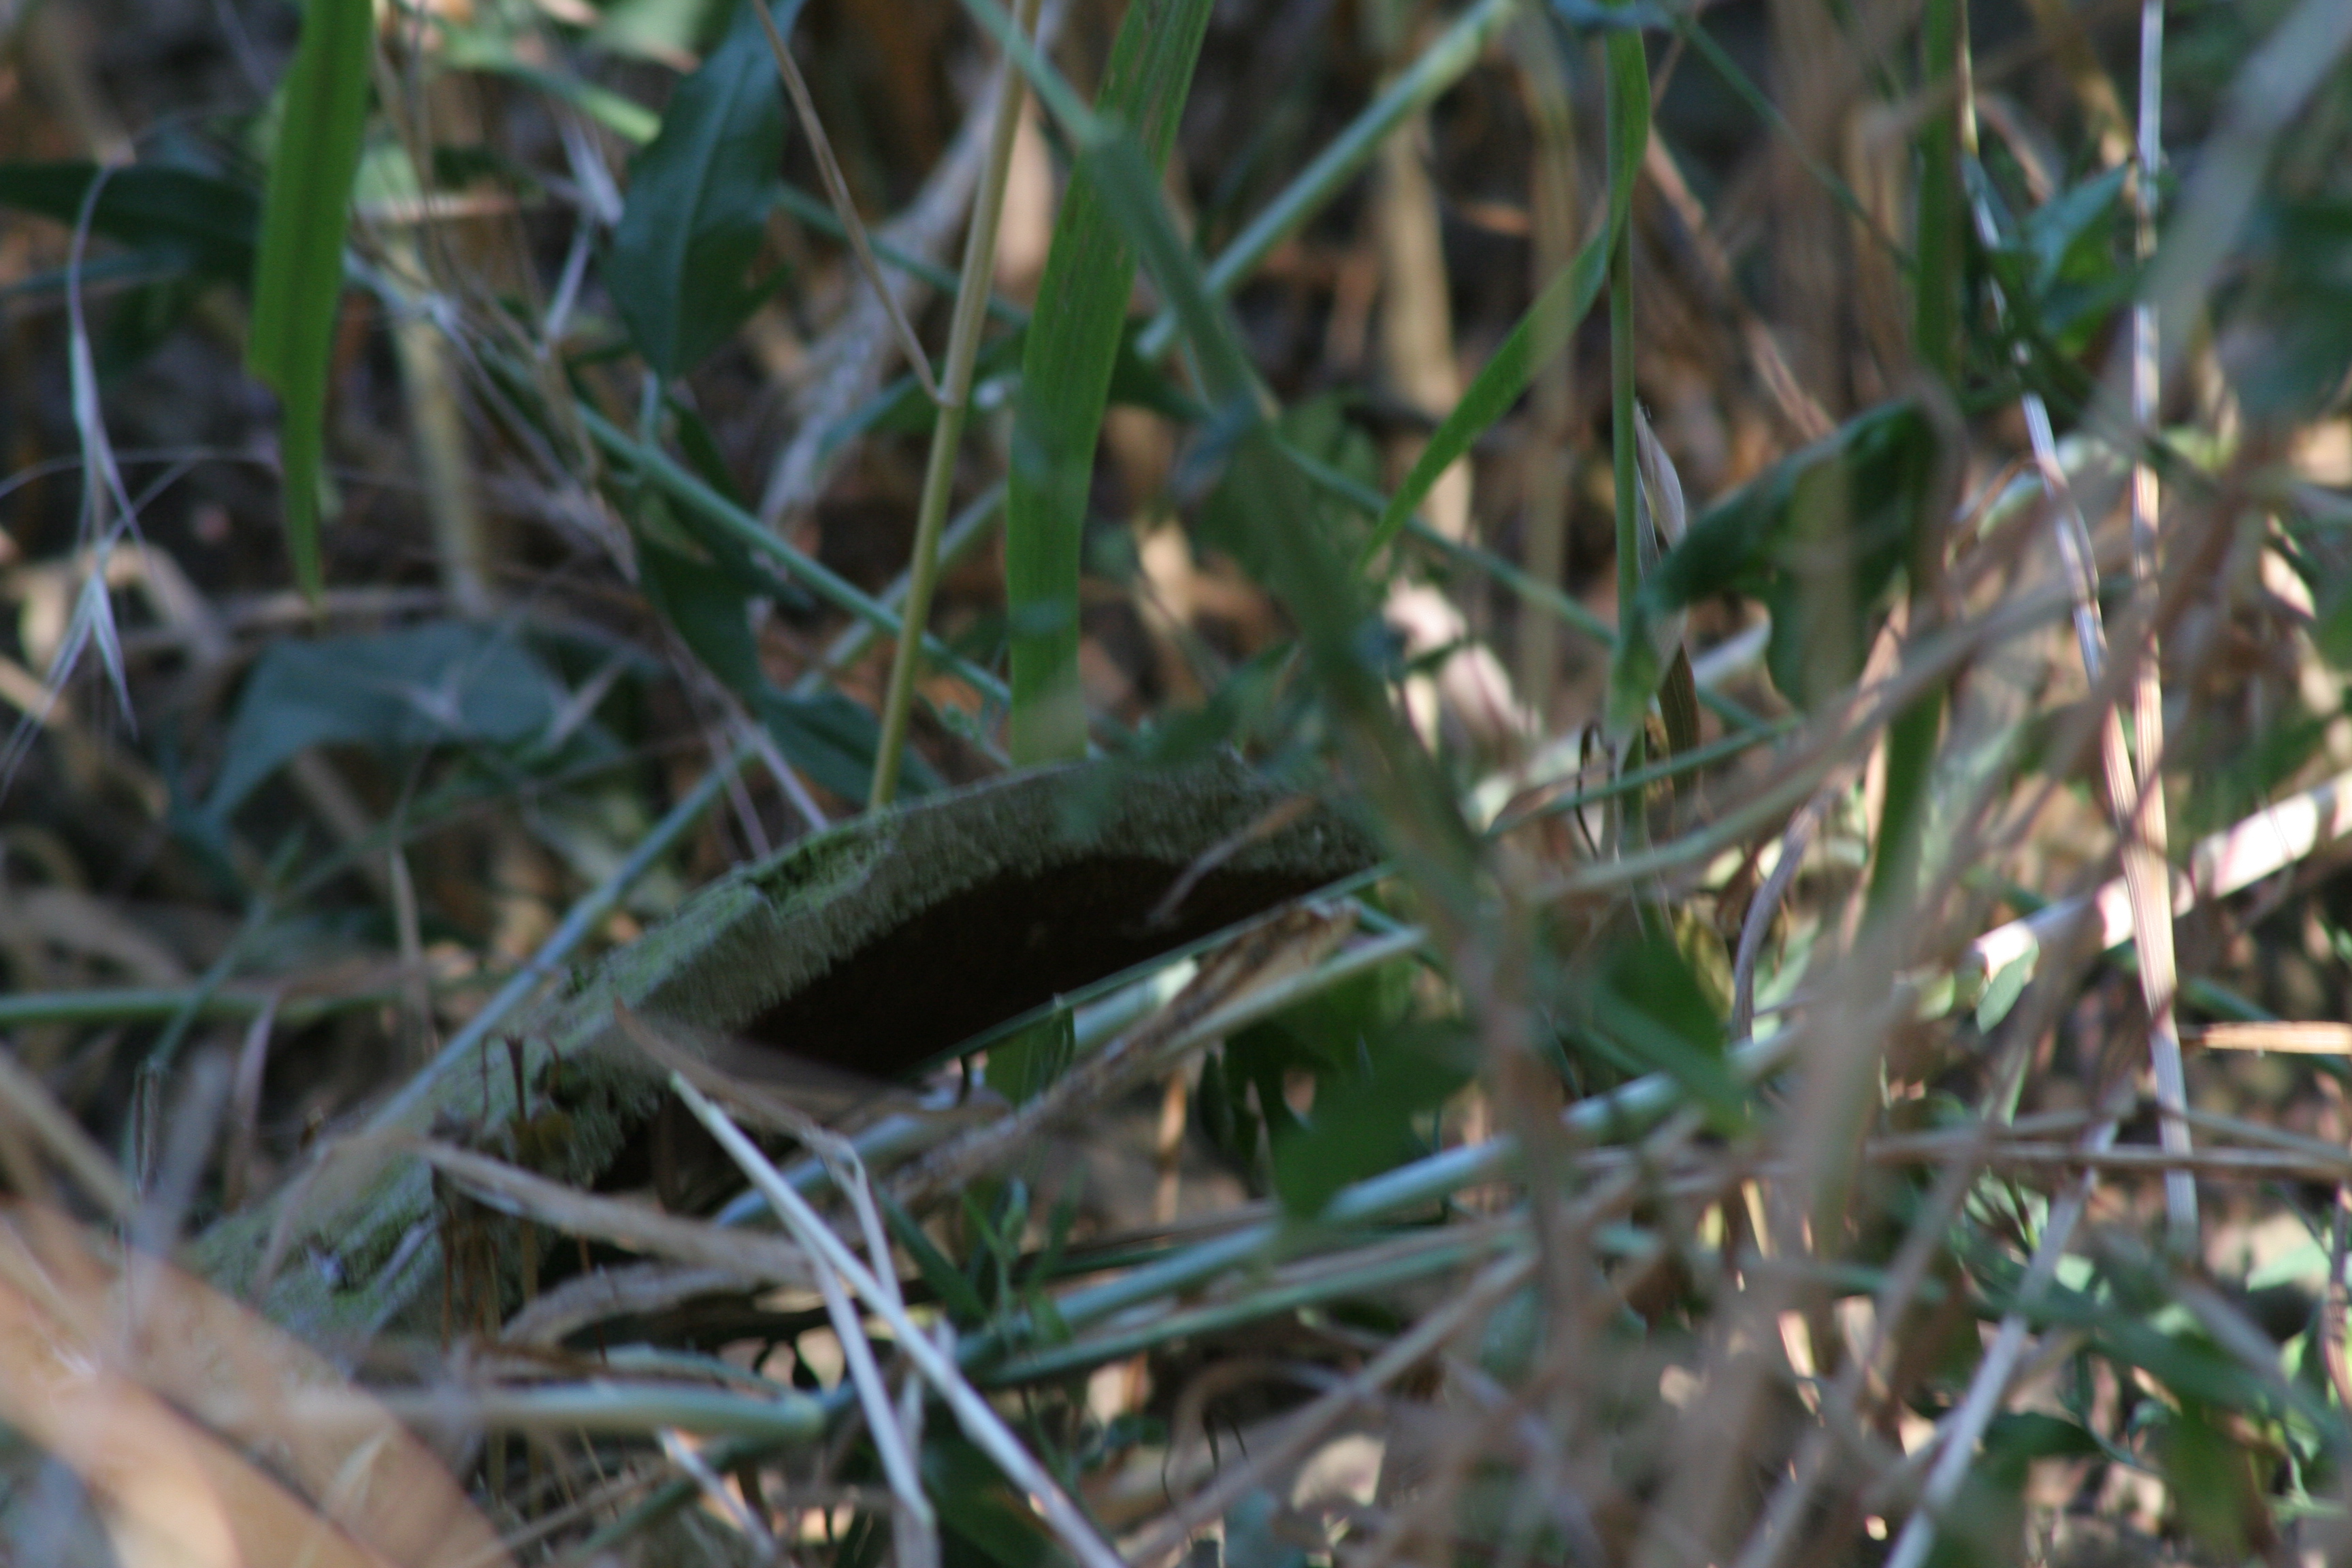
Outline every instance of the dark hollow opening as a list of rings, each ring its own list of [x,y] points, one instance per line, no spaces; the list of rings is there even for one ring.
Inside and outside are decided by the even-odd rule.
[[[1144,858],[1095,858],[1062,866],[1035,876],[1003,876],[928,908],[863,948],[740,1031],[747,1038],[874,1078],[896,1077],[929,1061],[968,1038],[1048,1000],[1314,889],[1318,883],[1297,872],[1220,869],[1204,876],[1164,924],[1148,925],[1150,914],[1183,873],[1183,867]]]

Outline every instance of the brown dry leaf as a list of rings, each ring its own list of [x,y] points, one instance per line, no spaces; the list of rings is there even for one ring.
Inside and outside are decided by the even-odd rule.
[[[424,1445],[316,1352],[193,1277],[160,1260],[94,1244],[73,1224],[50,1211],[16,1205],[0,1226],[0,1415],[69,1466],[105,1507],[119,1554],[134,1568],[164,1563],[394,1564],[401,1568],[488,1568],[510,1562],[494,1531]],[[300,1400],[322,1390],[344,1395],[342,1418],[328,1431],[294,1415]],[[298,1491],[266,1474],[236,1448],[240,1446],[268,1464]]]

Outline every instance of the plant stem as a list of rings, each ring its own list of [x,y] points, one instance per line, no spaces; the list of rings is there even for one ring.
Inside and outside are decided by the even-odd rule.
[[[1946,78],[1958,83],[1951,103],[1927,119],[1918,137],[1922,163],[1917,200],[1913,338],[1919,368],[1947,397],[1958,394],[1960,258],[1964,216],[1959,172],[1960,122],[1970,93],[1965,0],[1926,0],[1920,38],[1922,89],[1930,92]],[[1869,899],[1874,918],[1901,918],[1910,912],[1918,879],[1926,805],[1943,717],[1941,690],[1931,690],[1895,720],[1886,732],[1885,779]],[[1933,626],[1943,543],[1941,519],[1932,513],[1915,520],[1908,586],[1908,630],[1915,636]]]
[[[1434,100],[1470,70],[1517,10],[1517,0],[1479,0],[1352,121],[1204,269],[1208,289],[1219,295],[1228,292],[1338,193],[1369,163],[1391,132],[1417,110]],[[1137,338],[1138,352],[1146,361],[1155,361],[1170,346],[1179,329],[1176,309],[1171,304]]]
[[[908,593],[885,704],[869,805],[877,808],[892,803],[897,791],[921,646],[937,576],[938,545],[948,510],[974,365],[991,295],[997,236],[1013,150],[1026,98],[1023,77],[1009,55],[1001,65],[989,160],[976,197],[967,240],[913,546]],[[1024,0],[1019,24],[1024,37],[1034,29],[1038,0]]]
[[[1058,216],[1024,353],[1006,504],[1005,570],[1012,701],[1008,723],[1009,751],[1021,765],[1082,757],[1087,746],[1087,715],[1078,674],[1079,599],[1084,530],[1095,453],[1134,283],[1137,257],[1090,181],[1081,173],[1073,178]],[[1098,109],[1136,125],[1155,173],[1165,166],[1211,11],[1210,0],[1183,0],[1169,6],[1130,5],[1117,36],[1097,97]]]
[[[2148,893],[2146,929],[2139,932],[2143,996],[2148,1012],[2151,1061],[2158,1105],[2160,1142],[2168,1152],[2184,1156],[2190,1148],[2184,1072],[2175,1007],[2178,994],[2165,787],[2161,772],[2165,729],[2159,648],[2152,628],[2140,657],[2135,685],[2133,752],[2138,810],[2123,828]],[[2143,0],[2137,113],[2137,166],[2132,184],[2137,256],[2146,267],[2157,248],[2158,180],[2162,165],[2163,0]],[[2135,610],[2152,620],[2158,597],[2157,550],[2160,494],[2158,478],[2142,448],[2134,465],[2131,491],[2131,557]],[[2130,411],[2136,430],[2154,430],[2159,413],[2162,382],[2156,306],[2143,294],[2133,304]],[[2200,1232],[2194,1174],[2176,1167],[2165,1176],[2169,1243],[2182,1257],[2194,1257]]]
[[[1612,485],[1615,518],[1618,664],[1625,662],[1622,641],[1634,620],[1628,613],[1642,581],[1640,485],[1636,423],[1636,328],[1633,307],[1633,226],[1629,220],[1619,226],[1609,258],[1612,399]],[[1613,180],[1628,180],[1639,167],[1648,132],[1649,106],[1645,52],[1639,33],[1612,33],[1604,46],[1610,58],[1604,74],[1608,163]],[[1641,762],[1641,729],[1638,720],[1620,765],[1637,766]],[[1625,823],[1639,826],[1638,800],[1625,809]]]

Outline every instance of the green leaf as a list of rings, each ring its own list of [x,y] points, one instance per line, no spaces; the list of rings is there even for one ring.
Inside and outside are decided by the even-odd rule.
[[[2352,378],[2352,199],[2322,197],[2305,201],[2269,203],[2258,210],[2248,238],[2249,282],[2223,317],[2226,326],[2220,337],[2221,357],[2249,413],[2268,422],[2291,423],[2343,405],[2348,378]]]
[[[991,1460],[966,1440],[951,1434],[930,1436],[925,1443],[920,1461],[924,1489],[935,1504],[941,1528],[945,1568],[972,1568],[983,1562],[998,1568],[1066,1568],[1069,1561],[1024,1498],[1014,1492]]]
[[[1717,594],[1740,593],[1762,597],[1773,613],[1767,666],[1782,695],[1805,708],[1850,685],[1862,668],[1871,619],[1911,553],[1915,530],[1937,526],[1927,505],[1938,450],[1933,428],[1918,406],[1906,400],[1873,409],[1768,470],[1707,511],[1643,581],[1626,610],[1611,677],[1608,712],[1612,733],[1638,725],[1664,673],[1665,657],[1653,630],[1686,607]]]
[[[1274,422],[1274,433],[1285,451],[1340,478],[1369,489],[1379,476],[1379,450],[1362,426],[1349,416],[1347,394],[1328,394],[1285,408]],[[1273,563],[1256,515],[1256,500],[1230,472],[1198,510],[1193,531],[1200,542],[1226,553],[1254,576],[1263,577]],[[1312,519],[1320,533],[1342,549],[1364,536],[1359,510],[1328,490],[1318,489],[1311,498]]]
[[[745,319],[765,293],[745,276],[758,254],[768,213],[779,198],[786,120],[776,67],[754,0],[742,0],[725,38],[676,89],[655,139],[632,161],[627,196],[604,261],[604,279],[630,336],[649,366],[665,382],[691,368]],[[789,36],[801,0],[782,0],[774,12],[777,29]]]
[[[647,599],[708,669],[765,725],[781,752],[819,786],[847,800],[862,797],[880,733],[872,712],[835,690],[797,697],[775,686],[765,674],[748,615],[755,599],[776,599],[785,587],[754,562],[743,540],[711,525],[696,512],[671,509],[660,496],[641,493],[631,513],[637,541],[641,584]],[[675,419],[679,446],[705,483],[731,503],[731,481],[711,434],[692,410],[674,402],[667,405]],[[906,774],[909,795],[939,789],[938,775],[919,759],[909,759]]]
[[[2252,1453],[2223,1429],[2223,1411],[2210,1409],[2199,1400],[2185,1399],[2161,1427],[2155,1445],[2183,1528],[2221,1560],[2241,1561],[2251,1549],[2249,1523],[2265,1519],[2267,1510]]]
[[[1735,1130],[1744,1119],[1746,1096],[1725,1061],[1726,1026],[1701,977],[1670,934],[1643,933],[1613,943],[1596,968],[1585,971],[1570,1024],[1580,1041],[1631,1072],[1663,1071],[1676,1079],[1707,1111],[1719,1131]]]
[[[157,270],[197,274],[243,284],[251,281],[260,207],[254,193],[243,185],[194,170],[165,165],[142,165],[109,170],[89,215],[90,231],[135,250]],[[99,164],[64,162],[0,164],[0,206],[37,214],[68,226],[78,222]]]
[[[761,695],[753,705],[782,753],[824,788],[851,801],[862,797],[880,740],[880,725],[872,711],[838,691],[827,690],[809,696],[797,696],[772,689]],[[918,758],[908,757],[902,764],[902,794],[909,797],[933,793],[944,787],[937,773]]]
[[[2079,1424],[2041,1412],[2009,1412],[1993,1418],[1985,1434],[1982,1451],[1968,1475],[1958,1498],[1941,1513],[1939,1532],[1928,1568],[1988,1568],[2014,1561],[2016,1545],[2025,1524],[2023,1494],[2034,1459],[2084,1458],[2103,1453],[2095,1438]]]
[[[1979,1032],[1990,1034],[2010,1012],[2033,976],[2040,952],[2035,947],[2011,960],[1988,978],[1983,994],[1977,1003],[1974,1017]]]
[[[986,1321],[987,1308],[969,1281],[887,1188],[877,1188],[875,1194],[891,1235],[914,1261],[920,1275],[961,1325],[968,1327]]]
[[[543,733],[556,711],[562,689],[541,663],[507,628],[459,622],[432,622],[386,633],[274,642],[263,652],[243,689],[224,745],[225,764],[204,810],[218,823],[293,754],[316,744],[357,744],[393,751],[452,742],[518,743]]]
[[[1467,453],[1475,441],[1518,400],[1536,371],[1565,345],[1592,307],[1607,273],[1608,257],[1624,221],[1624,209],[1612,188],[1608,226],[1587,242],[1571,262],[1547,285],[1436,430],[1391,498],[1358,558],[1359,571],[1397,535],[1447,468]]]
[[[367,106],[373,17],[372,0],[310,0],[284,89],[283,108],[262,213],[247,366],[281,399],[281,454],[287,537],[296,578],[308,595],[320,588],[320,494],[323,474],[325,393],[333,330],[341,289],[343,247]]]
[[[1066,1010],[1052,1013],[989,1049],[988,1085],[1016,1105],[1026,1104],[1064,1074],[1076,1058],[1075,1015]]]
[[[2092,349],[2116,308],[2129,298],[2137,278],[2128,253],[2130,216],[2124,198],[2127,168],[2118,167],[2061,192],[2018,221],[2011,220],[1998,186],[1981,164],[1971,160],[1963,166],[1971,194],[1992,210],[2001,240],[1982,259],[2003,291],[2003,326],[2012,352],[2020,342],[2039,356],[2071,359]]]
[[[1414,1118],[1441,1105],[1469,1079],[1460,1027],[1449,1022],[1398,1026],[1362,1041],[1362,1067],[1318,1079],[1315,1105],[1307,1120],[1274,1139],[1273,1172],[1276,1189],[1287,1213],[1305,1218],[1318,1214],[1342,1186],[1393,1168],[1427,1152],[1414,1131]]]
[[[716,533],[687,529],[688,539],[664,542],[648,516],[656,509],[648,502],[640,508],[637,537],[640,581],[648,601],[719,680],[762,721],[782,753],[821,787],[845,799],[860,799],[872,767],[879,727],[870,711],[835,691],[805,698],[790,695],[770,682],[761,666],[748,616],[753,599],[772,596],[775,589],[734,541]],[[928,767],[910,760],[907,773],[909,795],[938,789],[938,777]],[[699,557],[677,547],[683,542],[700,547]]]
[[[1006,503],[1005,574],[1012,633],[1010,741],[1016,763],[1083,756],[1087,734],[1076,671],[1082,535],[1095,447],[1121,348],[1136,268],[1136,251],[1106,205],[1093,175],[1082,165],[1063,201],[1024,351]],[[1165,163],[1213,6],[1209,0],[1132,0],[1115,39],[1097,107],[1136,127],[1151,170]]]

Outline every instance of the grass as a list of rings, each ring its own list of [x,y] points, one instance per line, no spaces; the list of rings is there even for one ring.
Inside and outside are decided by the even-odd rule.
[[[0,297],[8,302],[0,694],[21,713],[0,798],[0,1527],[17,1560],[164,1563],[204,1525],[250,1562],[796,1561],[853,1568],[1223,1561],[1230,1568],[2332,1562],[2352,1527],[2346,1072],[2324,1028],[2352,1008],[2352,926],[2336,871],[2352,754],[2346,183],[2352,23],[2332,0],[2212,7],[1477,0],[1452,12],[1148,1],[863,7],[397,5],[381,16],[221,5],[195,44],[37,7],[0,30]],[[1214,752],[1245,761],[1251,805],[1190,859],[1092,861],[1046,910],[1012,882],[865,934],[875,1018],[1011,994],[1024,930],[1149,959],[1006,1002],[946,1067],[883,1084],[842,1067],[912,1059],[904,1039],[782,1037],[747,952],[708,980],[742,1040],[578,998],[645,997],[723,871],[729,931],[882,873],[904,889],[1089,842]],[[1383,310],[1444,307],[1462,396],[1423,407]],[[1355,873],[1303,899],[1234,894],[1276,843],[1347,847]],[[956,789],[1038,763],[1068,771],[1015,820]],[[230,736],[272,766],[224,793]],[[1400,198],[1442,247],[1388,246]],[[1399,197],[1398,136],[1431,187]]]

